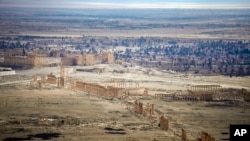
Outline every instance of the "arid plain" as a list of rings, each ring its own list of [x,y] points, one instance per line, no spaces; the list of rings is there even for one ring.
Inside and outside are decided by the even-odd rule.
[[[206,141],[229,140],[229,125],[234,124],[250,124],[249,99],[250,82],[249,71],[249,39],[250,35],[249,22],[249,10],[241,9],[234,10],[226,9],[187,9],[129,9],[116,10],[108,9],[39,9],[13,8],[11,11],[5,8],[0,8],[0,38],[1,42],[0,55],[0,140],[83,140],[96,141],[100,140],[129,141],[176,141],[199,140]],[[214,47],[221,47],[218,49],[213,49],[210,45]],[[163,115],[165,120],[161,120]]]
[[[179,93],[186,94],[191,85],[203,84],[210,85],[220,85],[224,88],[249,88],[249,77],[232,77],[232,78],[221,76],[198,76],[192,75],[186,76],[182,73],[170,72],[162,72],[137,66],[126,68],[126,73],[122,74],[117,73],[113,73],[113,69],[124,68],[120,65],[104,65],[106,64],[87,67],[76,67],[82,69],[97,68],[104,67],[106,71],[102,73],[92,72],[85,72],[77,71],[68,75],[71,80],[80,80],[103,85],[107,84],[111,78],[128,82],[132,82],[136,81],[140,82],[140,87],[147,87],[149,92],[147,96],[130,96],[122,99],[112,98],[107,98],[94,94],[72,89],[69,82],[65,86],[65,88],[59,88],[55,85],[47,84],[43,84],[40,90],[37,85],[31,85],[35,74],[41,75],[51,73],[59,75],[60,71],[60,67],[41,68],[18,71],[15,76],[2,76],[1,79],[1,140],[22,140],[50,138],[54,140],[134,140],[181,140],[181,128],[186,130],[188,139],[195,139],[200,136],[200,132],[204,131],[213,135],[217,140],[230,138],[229,136],[221,133],[229,133],[229,124],[249,124],[249,109],[242,106],[248,104],[242,100],[232,101],[189,101],[156,99],[154,94],[161,93]],[[145,104],[150,103],[155,105],[155,114],[150,117],[144,114],[140,115],[133,110],[133,104],[136,99]],[[169,131],[162,130],[158,127],[160,115],[164,115],[169,121]]]

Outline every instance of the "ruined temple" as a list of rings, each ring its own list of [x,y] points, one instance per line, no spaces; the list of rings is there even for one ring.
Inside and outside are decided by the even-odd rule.
[[[99,63],[103,63],[110,64],[114,63],[114,55],[112,53],[108,52],[103,52],[103,53],[96,55],[96,62]]]
[[[67,66],[73,66],[78,65],[79,56],[77,55],[67,55],[67,57],[65,57],[61,58],[62,64],[62,65]]]
[[[31,67],[36,67],[44,65],[46,62],[45,57],[47,56],[43,54],[32,53],[26,54],[22,48],[16,48],[18,49],[8,50],[6,51],[4,55],[4,65],[11,66]]]
[[[188,90],[189,96],[198,100],[202,100],[209,101],[213,100],[213,99],[218,92],[221,88],[221,86],[219,85],[193,85],[195,86],[191,86],[191,91],[189,88]]]
[[[97,64],[101,64],[103,63],[110,64],[114,63],[114,58],[113,54],[108,52],[103,52],[105,53],[98,54],[94,55],[96,54],[79,54],[67,55],[67,56],[62,58],[63,65],[68,66],[78,65],[81,66],[87,66]]]
[[[85,54],[81,56],[83,58],[79,58],[79,62],[83,62],[82,63],[78,65],[94,65],[95,63],[95,56],[92,54]]]

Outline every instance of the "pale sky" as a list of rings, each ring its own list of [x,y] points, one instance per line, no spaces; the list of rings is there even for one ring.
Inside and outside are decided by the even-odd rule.
[[[225,9],[226,8],[250,8],[250,0],[119,0],[66,0],[0,0],[0,7],[26,7],[57,8],[199,8],[207,8],[205,9],[221,8]]]

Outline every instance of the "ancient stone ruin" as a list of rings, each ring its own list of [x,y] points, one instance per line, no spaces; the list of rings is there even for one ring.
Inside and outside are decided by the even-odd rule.
[[[72,66],[76,65],[81,66],[87,66],[97,64],[111,64],[115,62],[115,60],[113,54],[109,52],[102,52],[104,53],[96,54],[69,54],[62,58],[62,64],[66,66]]]
[[[213,100],[213,96],[217,93],[220,88],[221,90],[221,86],[219,85],[194,85],[196,86],[191,86],[191,90],[188,89],[189,94],[188,95],[195,99],[203,101],[209,101]]]
[[[24,54],[23,52],[23,48],[17,48],[15,49],[7,50],[4,55],[4,65],[16,67],[36,67],[45,65],[46,61],[46,55],[44,54],[32,53],[28,54]]]
[[[134,105],[133,103],[133,108],[134,112],[140,114],[144,114],[150,116],[150,117],[155,114],[154,104],[151,104],[147,103],[145,107],[143,107],[143,103],[139,102],[137,101],[139,100],[135,100]]]
[[[124,89],[117,88],[111,87],[107,87],[107,88],[103,86],[96,84],[88,83],[84,82],[76,81],[75,85],[75,89],[84,91],[90,94],[94,94],[95,95],[109,98],[111,97],[116,98],[120,98],[123,94],[124,96]]]
[[[163,130],[168,130],[169,128],[169,120],[167,119],[162,115],[159,119],[159,123],[158,126]]]

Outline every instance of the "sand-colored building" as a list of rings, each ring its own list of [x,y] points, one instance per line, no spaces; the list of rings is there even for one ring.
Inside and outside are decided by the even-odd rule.
[[[93,54],[89,54],[67,55],[67,57],[63,57],[62,60],[63,65],[68,66],[75,66],[73,65],[85,66],[104,63],[110,64],[114,63],[114,58],[113,54],[108,52],[105,52],[100,54],[95,55]]]
[[[62,60],[63,65],[68,66],[73,66],[77,65],[81,66],[92,65],[96,64],[95,57],[93,54],[85,54],[81,55],[67,55],[67,57],[63,57]]]
[[[112,53],[108,52],[103,52],[103,53],[96,55],[96,62],[99,63],[103,63],[110,64],[114,63],[114,55]]]
[[[46,55],[42,54],[40,54],[32,53],[27,55],[23,53],[23,49],[18,48],[18,49],[11,50],[7,50],[4,55],[4,63],[5,65],[14,66],[27,66],[34,67],[41,66],[46,63],[45,59]]]
[[[73,66],[78,65],[79,61],[78,62],[79,58],[80,55],[68,55],[67,57],[63,57],[61,60],[63,65],[66,66]]]
[[[94,65],[96,63],[95,58],[96,57],[92,54],[85,54],[81,56],[83,57],[78,59],[81,60],[81,64],[78,65]]]

